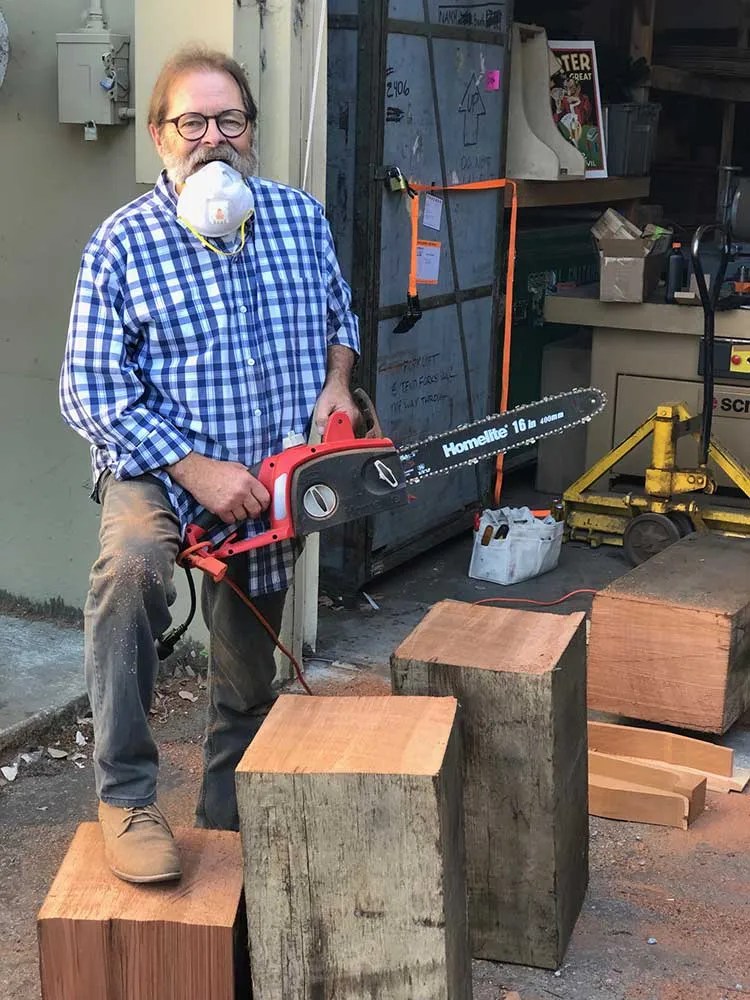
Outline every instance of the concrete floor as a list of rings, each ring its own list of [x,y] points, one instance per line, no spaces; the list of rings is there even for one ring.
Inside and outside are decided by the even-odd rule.
[[[53,711],[83,694],[84,688],[82,669],[83,657],[83,634],[77,628],[67,628],[53,623],[0,615],[0,748],[9,731],[14,730],[28,720]]]
[[[750,993],[750,851],[750,794],[709,795],[707,812],[687,831],[592,819],[590,889],[564,963],[556,972],[482,962],[474,962],[474,1000],[499,1000],[515,989],[523,1000],[694,1000],[725,1000]],[[316,694],[388,692],[388,656],[435,601],[446,598],[472,601],[495,596],[553,600],[578,587],[599,588],[628,570],[618,550],[565,545],[557,571],[510,589],[467,579],[471,539],[463,536],[365,588],[377,610],[364,597],[350,606],[330,593],[331,605],[321,608],[319,647],[309,665],[309,680]],[[44,759],[21,767],[17,781],[0,788],[0,1000],[39,1000],[34,918],[79,821],[95,818],[95,806],[90,761]],[[200,740],[205,697],[196,680],[182,679],[162,689],[154,719],[162,759],[161,802],[175,825],[190,825],[200,772]],[[726,740],[738,749],[738,764],[750,766],[750,730],[736,726]],[[44,742],[75,750],[75,726],[62,726]],[[591,597],[583,594],[548,611],[563,613],[589,607]],[[176,697],[179,687],[190,687],[200,698],[195,705]]]

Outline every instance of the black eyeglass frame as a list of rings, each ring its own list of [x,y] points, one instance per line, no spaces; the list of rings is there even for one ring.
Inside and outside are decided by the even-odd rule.
[[[162,124],[173,124],[180,136],[186,141],[200,141],[206,134],[210,120],[215,121],[218,130],[226,139],[235,139],[245,134],[252,121],[251,115],[243,109],[230,108],[222,111],[215,115],[207,115],[196,112],[186,112],[176,117],[168,119],[163,119]],[[181,131],[178,123],[181,119],[188,116],[204,119],[204,127],[199,136],[186,137]],[[245,125],[241,131],[232,135],[227,135],[221,126],[219,119],[226,114],[239,114],[244,117]]]

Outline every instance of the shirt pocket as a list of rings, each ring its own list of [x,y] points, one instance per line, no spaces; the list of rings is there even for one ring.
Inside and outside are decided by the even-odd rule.
[[[149,326],[149,338],[153,355],[162,359],[167,363],[191,360],[199,365],[203,362],[212,361],[227,339],[230,320],[227,305],[217,285],[207,285],[201,292],[167,287],[154,297]]]

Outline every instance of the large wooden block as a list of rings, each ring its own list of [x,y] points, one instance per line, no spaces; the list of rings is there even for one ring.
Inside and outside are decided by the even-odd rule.
[[[246,954],[241,911],[242,867],[239,835],[230,832],[187,829],[175,830],[183,865],[183,876],[178,882],[149,885],[130,885],[111,874],[105,862],[101,832],[98,823],[81,823],[37,918],[42,1000],[235,1000],[236,976],[247,983]]]
[[[699,731],[722,733],[750,706],[750,541],[711,534],[690,535],[624,575],[594,597],[588,657],[588,703],[591,708],[613,714]]]
[[[467,932],[459,730],[456,699],[281,696],[237,768],[236,780],[245,867],[247,909],[254,992],[263,1000],[367,1000],[374,996],[397,1000],[470,1000],[471,974]]]
[[[464,793],[470,934],[473,956],[550,968],[559,966],[584,898],[588,877],[588,833],[585,681],[585,635],[583,614],[555,615],[478,606],[452,601],[437,603],[395,652],[391,661],[393,690],[402,694],[453,695],[460,701],[464,719],[466,780]]]

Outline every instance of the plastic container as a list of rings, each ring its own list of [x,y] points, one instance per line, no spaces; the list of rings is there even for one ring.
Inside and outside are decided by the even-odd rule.
[[[506,507],[498,510],[485,510],[475,528],[474,541],[468,575],[472,578],[489,581],[503,585],[510,585],[541,575],[557,567],[560,554],[564,524],[549,516],[543,519],[534,516],[528,507],[518,508]]]
[[[610,176],[644,176],[649,174],[653,160],[661,105],[653,103],[624,103],[606,105],[605,112],[606,147],[608,172]]]
[[[668,303],[674,303],[675,299],[675,292],[683,290],[686,281],[687,271],[686,262],[682,250],[681,242],[674,242],[670,253],[667,260],[666,271],[666,288],[665,301]]]

